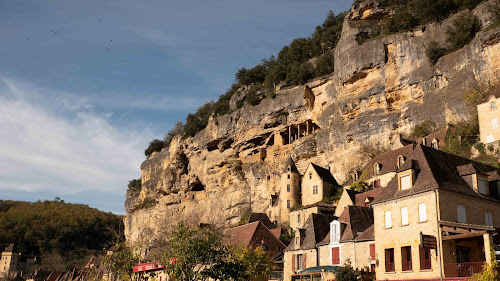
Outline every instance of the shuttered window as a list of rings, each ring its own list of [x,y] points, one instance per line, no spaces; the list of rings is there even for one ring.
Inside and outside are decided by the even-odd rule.
[[[491,121],[492,125],[492,129],[494,129],[498,128],[498,120],[497,118],[493,118]]]
[[[392,227],[391,220],[391,212],[389,211],[385,211],[385,228],[390,228]]]
[[[426,212],[426,205],[425,203],[421,203],[418,205],[419,213],[419,222],[423,222],[427,221]]]
[[[466,210],[466,206],[462,205],[457,205],[457,221],[460,223],[467,223]]]
[[[401,225],[406,225],[410,224],[408,222],[408,209],[407,207],[403,207],[402,209],[401,207]]]
[[[370,244],[370,256],[372,260],[375,260],[375,244]]]
[[[400,185],[401,185],[400,189],[403,190],[410,189],[411,187],[411,173],[406,173],[402,175],[400,175]]]
[[[334,248],[332,248],[332,265],[339,265],[340,263],[340,248],[336,247]]]
[[[486,211],[485,214],[485,225],[489,226],[493,226],[494,225],[493,222],[493,213],[490,211]]]
[[[487,194],[487,187],[488,185],[487,180],[478,177],[477,181],[478,185],[478,192],[485,195]]]

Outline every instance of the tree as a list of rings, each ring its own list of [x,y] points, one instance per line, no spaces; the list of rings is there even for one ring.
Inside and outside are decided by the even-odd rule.
[[[428,60],[432,65],[436,64],[440,57],[444,56],[445,55],[447,51],[446,48],[440,47],[439,43],[435,41],[431,41],[428,48],[426,50],[426,55],[428,59]]]
[[[126,246],[125,242],[117,242],[114,250],[112,254],[103,256],[103,264],[107,266],[111,272],[117,273],[121,277],[120,280],[130,280],[132,275],[134,266],[140,263],[141,259],[137,254],[134,254],[132,250]]]
[[[473,275],[472,278],[473,281],[496,281],[500,280],[500,270],[499,265],[496,259],[496,255],[495,251],[493,247],[490,247],[490,253],[491,263],[489,264],[485,263],[483,266],[483,270],[480,272]]]
[[[436,123],[429,119],[426,119],[426,120],[419,124],[414,127],[412,133],[410,134],[411,138],[415,139],[423,137],[428,135],[434,132],[438,129]]]
[[[452,26],[448,27],[446,32],[447,38],[446,40],[449,45],[448,50],[453,51],[460,49],[467,44],[474,38],[476,34],[481,28],[481,24],[478,18],[470,12],[467,12],[457,17],[453,22]]]
[[[133,179],[129,181],[128,188],[131,192],[136,193],[140,192],[142,187],[141,179]]]
[[[317,63],[316,66],[316,76],[320,76],[332,73],[334,72],[334,54],[331,52],[327,52],[319,58]]]
[[[359,273],[352,267],[350,261],[348,260],[345,265],[338,268],[337,269],[335,273],[336,281],[357,281],[359,277]]]
[[[162,150],[164,146],[164,142],[160,140],[156,139],[152,140],[154,141],[151,141],[148,147],[145,151],[145,156],[149,157],[153,152],[158,152]]]
[[[275,265],[268,253],[267,253],[260,247],[254,248],[256,249],[241,247],[236,247],[231,250],[231,255],[229,259],[229,263],[235,265],[229,268],[236,268],[240,269],[236,272],[236,276],[232,276],[234,280],[265,280]]]
[[[178,121],[175,125],[167,134],[164,139],[164,147],[168,147],[175,136],[182,135],[184,131],[184,125],[182,121]]]
[[[164,253],[163,257],[161,261],[165,265],[165,269],[167,273],[177,279],[185,281],[198,280],[205,280],[214,275],[212,267],[222,262],[227,253],[222,244],[222,233],[216,229],[208,228],[198,228],[192,229],[181,222],[171,234],[168,243],[167,249]]]

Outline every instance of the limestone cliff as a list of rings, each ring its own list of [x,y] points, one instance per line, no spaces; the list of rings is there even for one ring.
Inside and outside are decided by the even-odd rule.
[[[335,73],[329,77],[315,80],[303,86],[277,91],[276,99],[266,98],[257,106],[246,105],[230,114],[212,118],[206,128],[194,137],[183,140],[175,139],[169,147],[151,156],[141,165],[143,186],[140,194],[127,194],[125,223],[127,241],[131,245],[140,243],[144,246],[163,234],[168,227],[181,220],[191,223],[209,223],[227,225],[237,222],[242,214],[250,212],[266,212],[272,194],[278,192],[282,165],[290,155],[295,161],[301,174],[311,161],[330,169],[339,183],[345,181],[347,173],[365,161],[359,151],[360,146],[367,143],[388,147],[392,135],[399,133],[409,133],[413,126],[429,118],[440,124],[467,118],[463,91],[483,80],[496,80],[500,75],[500,27],[480,32],[472,42],[460,50],[442,57],[436,65],[431,65],[424,53],[430,41],[444,42],[445,28],[452,22],[453,16],[440,24],[429,24],[413,31],[370,39],[360,45],[355,38],[377,24],[377,20],[391,12],[378,8],[376,2],[371,1],[351,10],[345,20],[341,38],[335,50]],[[490,23],[488,15],[483,4],[474,10],[485,27]],[[139,208],[145,200],[156,203],[153,207]]]

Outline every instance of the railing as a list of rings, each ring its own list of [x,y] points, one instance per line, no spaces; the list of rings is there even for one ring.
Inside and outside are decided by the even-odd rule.
[[[444,264],[444,269],[445,277],[470,277],[474,274],[480,272],[484,263],[485,262],[469,262],[465,263],[452,263]]]
[[[283,276],[283,272],[281,271],[272,271],[269,275],[268,281],[269,280],[277,280],[282,281],[284,277]]]

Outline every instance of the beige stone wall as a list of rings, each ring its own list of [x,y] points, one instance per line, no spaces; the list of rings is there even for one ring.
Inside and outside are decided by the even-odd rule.
[[[280,194],[281,208],[280,212],[281,212],[280,216],[281,222],[289,222],[289,210],[287,201],[290,201],[290,208],[300,204],[300,175],[297,173],[289,172],[282,174],[281,179],[281,189]],[[290,185],[290,191],[288,191],[287,186]]]
[[[339,217],[343,212],[345,207],[347,206],[351,206],[355,204],[356,203],[352,201],[350,197],[345,191],[345,189],[337,203],[337,206],[335,211],[334,216]]]
[[[495,226],[500,226],[500,204],[493,201],[468,196],[444,190],[439,190],[439,201],[441,216],[441,220],[455,222],[457,222],[457,206],[458,204],[466,206],[466,213],[467,223],[483,225],[485,224],[485,211],[491,211],[493,214],[493,222]]]
[[[311,165],[309,165],[304,174],[302,180],[302,204],[303,206],[315,203],[321,201],[324,197],[324,191],[323,180],[319,176]],[[318,186],[318,193],[313,195],[313,188],[314,184]]]
[[[291,279],[291,275],[297,273],[302,270],[293,270],[292,267],[292,260],[296,255],[301,254],[305,254],[306,256],[306,268],[317,266],[317,253],[316,249],[312,249],[308,250],[301,250],[289,251],[285,252],[284,257],[284,281],[290,281]]]
[[[500,123],[497,123],[498,124],[496,128],[493,128],[492,123],[492,119],[497,118],[498,122],[500,122],[500,98],[491,97],[487,102],[478,105],[478,115],[480,131],[480,141],[485,144],[491,142],[500,140]],[[495,107],[491,109],[491,102],[495,102]],[[493,139],[488,140],[488,136]]]
[[[395,172],[390,172],[385,174],[370,178],[367,182],[369,184],[370,184],[375,181],[375,180],[380,179],[380,187],[385,188],[387,185],[392,179],[396,174]],[[395,163],[394,163],[395,165],[397,164]]]
[[[413,196],[380,204],[375,204],[374,209],[375,237],[375,247],[377,263],[376,270],[376,279],[380,280],[419,279],[440,277],[440,263],[435,250],[431,250],[431,270],[420,270],[420,232],[437,237],[438,233],[436,216],[437,210],[435,193],[433,191]],[[401,247],[411,246],[412,252],[412,271],[402,271]],[[385,273],[385,249],[394,248],[395,272]],[[419,222],[419,218],[418,203],[426,203],[426,208],[427,222]],[[404,226],[401,225],[401,207],[408,207],[408,225]],[[392,228],[385,229],[385,211],[391,211]]]
[[[11,276],[14,274],[17,269],[17,262],[19,261],[20,255],[19,253],[6,252],[2,252],[0,262],[0,276],[5,276],[3,277]]]
[[[311,214],[315,213],[319,213],[319,209],[316,205],[315,207],[306,208],[298,210],[296,210],[290,213],[290,227],[295,230],[299,228],[302,228],[305,222],[309,217]],[[300,222],[298,219],[300,215]]]
[[[331,254],[331,249],[330,245],[326,244],[328,245],[323,245],[318,247],[319,262],[319,266],[325,266],[332,265]]]

